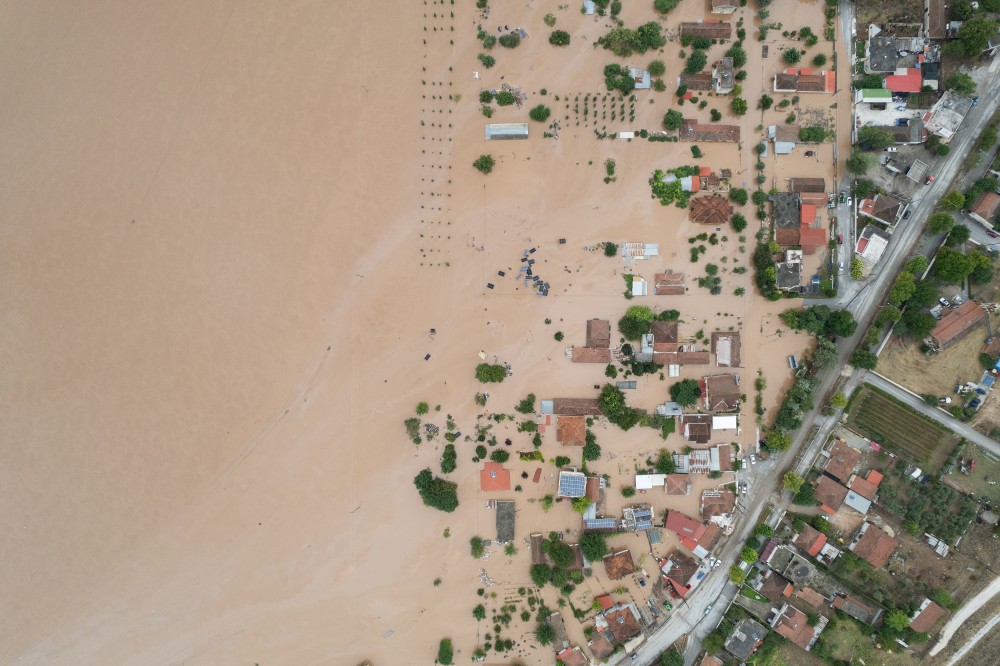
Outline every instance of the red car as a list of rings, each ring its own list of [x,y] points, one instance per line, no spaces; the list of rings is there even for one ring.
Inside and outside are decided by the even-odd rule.
[[[843,242],[843,236],[842,234],[838,234],[838,244],[842,244]]]

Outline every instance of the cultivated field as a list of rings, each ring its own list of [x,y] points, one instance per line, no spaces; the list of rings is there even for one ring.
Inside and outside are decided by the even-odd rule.
[[[954,433],[867,385],[853,401],[847,423],[850,428],[927,469],[935,470],[939,468],[959,439]]]
[[[921,352],[919,343],[902,341],[898,336],[893,338],[880,355],[879,372],[899,384],[921,395],[954,396],[955,384],[978,380],[983,370],[978,359],[984,336],[975,331],[971,331],[953,346],[937,354],[926,355]]]

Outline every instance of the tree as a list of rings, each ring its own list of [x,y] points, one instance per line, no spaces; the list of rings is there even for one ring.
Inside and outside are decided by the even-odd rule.
[[[453,664],[453,647],[450,639],[445,638],[440,640],[438,654],[436,663],[446,666]]]
[[[863,277],[863,263],[859,258],[855,257],[850,260],[850,275],[853,280],[860,281]]]
[[[736,213],[731,217],[731,223],[732,227],[735,232],[739,233],[746,229],[747,225],[747,220],[742,214]]]
[[[615,63],[612,63],[605,66],[603,71],[605,79],[606,86],[609,91],[618,90],[623,96],[634,89],[635,81],[627,69]]]
[[[837,311],[831,312],[825,323],[824,332],[828,335],[843,337],[849,337],[854,334],[857,328],[857,323],[850,311],[845,309]]]
[[[618,320],[618,329],[623,336],[628,340],[639,341],[644,334],[649,332],[654,315],[649,307],[645,306],[633,306],[628,309],[623,317]]]
[[[892,133],[886,130],[871,126],[863,126],[858,130],[857,139],[857,143],[867,150],[881,150],[889,147],[895,145],[895,139]]]
[[[954,190],[942,198],[939,203],[942,207],[948,210],[957,210],[961,209],[965,202],[965,197],[959,192]]]
[[[554,30],[549,37],[549,43],[556,46],[566,46],[570,44],[571,38],[568,32],[561,30]]]
[[[980,253],[971,253],[971,257],[973,261],[973,269],[969,276],[972,281],[981,284],[988,284],[992,282],[993,274],[992,262],[989,257]]]
[[[746,575],[741,568],[737,565],[732,565],[729,570],[728,574],[730,581],[737,585],[742,585],[745,579]]]
[[[800,128],[799,133],[799,137],[801,141],[809,143],[820,143],[825,141],[830,134],[825,128],[818,126],[809,126]]]
[[[654,0],[653,4],[656,11],[662,14],[670,13],[677,5],[679,0]]]
[[[831,398],[831,405],[838,409],[842,409],[846,407],[848,400],[845,394],[841,391],[837,391]]]
[[[859,150],[855,149],[845,163],[847,169],[853,173],[861,175],[865,174],[869,170],[873,163],[873,159],[869,156]]]
[[[757,525],[754,529],[754,534],[758,536],[768,537],[773,536],[775,532],[774,528],[769,525],[765,523],[762,523]]]
[[[512,49],[518,47],[521,41],[520,35],[515,32],[509,32],[498,38],[500,45],[506,48]]]
[[[574,498],[571,503],[574,511],[581,514],[586,513],[587,509],[594,503],[587,496]]]
[[[947,243],[950,245],[959,245],[968,241],[971,236],[971,230],[966,226],[962,224],[956,224],[952,229],[947,239]]]
[[[950,232],[955,223],[954,219],[949,213],[939,212],[934,214],[929,218],[928,227],[931,232],[937,234]]]
[[[970,75],[965,73],[957,72],[948,77],[945,81],[945,88],[964,96],[974,96],[976,92],[977,87],[974,81]]]
[[[515,410],[522,414],[530,414],[534,412],[534,407],[536,400],[535,394],[530,393],[516,405]]]
[[[456,469],[457,457],[457,453],[454,444],[448,442],[445,446],[440,462],[441,472],[445,474],[452,472]]]
[[[593,533],[586,533],[580,539],[580,547],[583,554],[589,561],[594,562],[602,559],[607,551],[607,543],[603,534]]]
[[[725,53],[725,57],[729,57],[733,59],[733,64],[736,69],[744,67],[747,61],[747,55],[745,50],[738,44],[737,44],[730,47]]]
[[[827,60],[827,55],[820,53],[813,57],[812,63],[814,67],[822,67],[826,64]]]
[[[788,450],[791,444],[791,437],[784,433],[777,430],[772,430],[768,435],[765,446],[769,451],[780,452]]]
[[[904,264],[904,270],[905,270],[911,273],[916,277],[921,277],[928,267],[928,259],[922,255],[916,255]]]
[[[705,51],[700,49],[694,49],[687,60],[684,71],[688,74],[695,74],[702,71],[705,67],[707,63],[707,56]]]
[[[473,162],[473,166],[483,174],[490,174],[495,164],[495,162],[491,155],[484,154]]]
[[[897,277],[890,292],[889,299],[891,304],[897,306],[907,301],[912,295],[915,290],[915,278],[913,274],[909,272],[902,272]]]
[[[909,626],[910,620],[906,612],[898,609],[892,609],[886,614],[885,621],[886,626],[895,631],[900,632]]]
[[[695,404],[702,394],[697,381],[693,379],[687,379],[674,383],[670,388],[670,395],[672,400],[683,406],[690,406]]]
[[[533,582],[537,587],[542,587],[549,582],[551,575],[551,568],[546,564],[542,563],[538,564],[532,565],[530,569],[530,575]]]
[[[661,449],[655,465],[655,469],[658,474],[673,474],[676,470],[676,465],[670,452],[666,449]]]
[[[794,47],[785,49],[782,53],[782,58],[788,65],[793,65],[799,62],[801,58],[801,55],[798,49]]]
[[[538,122],[545,122],[550,117],[551,113],[550,109],[543,104],[539,104],[531,109],[529,112],[529,118]]]
[[[535,633],[535,637],[539,644],[543,646],[551,644],[556,638],[555,632],[547,622],[539,621],[536,627]]]
[[[703,158],[703,153],[698,145],[694,145],[690,148],[693,158],[698,159]]]
[[[625,397],[621,390],[610,384],[606,384],[602,389],[599,399],[600,408],[602,413],[611,422],[617,425],[624,430],[628,430],[639,422],[639,417],[635,410],[628,407]]]
[[[741,559],[748,564],[751,564],[757,561],[758,557],[757,551],[751,546],[747,545],[742,548],[740,554]]]
[[[804,483],[804,478],[795,473],[790,471],[784,474],[783,479],[783,483],[784,489],[793,493],[797,493]]]
[[[665,64],[662,60],[657,59],[652,61],[648,64],[647,69],[650,75],[654,77],[658,77],[663,76],[666,70]]]
[[[819,369],[824,369],[830,367],[836,363],[838,356],[836,344],[827,339],[821,338],[812,358],[813,365]]]
[[[508,461],[510,456],[509,452],[503,449],[498,448],[493,450],[490,454],[490,459],[494,462],[503,463]]]
[[[430,468],[424,468],[414,479],[414,484],[425,505],[447,512],[452,512],[458,507],[457,484],[433,476]]]
[[[477,366],[475,372],[476,379],[482,383],[500,383],[506,378],[506,370],[503,365],[482,363]]]
[[[601,447],[597,444],[595,435],[588,429],[586,432],[586,442],[582,450],[583,459],[587,461],[595,461],[601,458]]]
[[[660,666],[684,666],[684,656],[674,648],[670,648],[660,656]]]
[[[732,188],[729,193],[729,199],[741,206],[746,205],[748,201],[748,194],[746,190],[742,188]]]
[[[997,32],[999,24],[995,21],[982,18],[974,18],[964,22],[957,34],[957,39],[950,42],[944,47],[945,51],[957,55],[971,58],[980,56],[987,47],[990,39]]]
[[[485,608],[483,604],[479,604],[474,607],[472,614],[474,618],[478,621],[482,621],[486,616],[486,612]]]
[[[746,114],[748,109],[748,104],[744,98],[737,97],[732,100],[730,105],[733,113],[737,115],[741,116]]]
[[[971,257],[949,248],[947,246],[940,248],[935,264],[935,274],[942,280],[949,283],[961,284],[964,280],[972,271],[974,267],[974,261]]]
[[[499,106],[509,106],[515,104],[517,100],[517,97],[509,91],[505,90],[501,90],[500,92],[496,93],[495,98],[496,101]]]
[[[866,350],[858,350],[853,353],[850,358],[851,365],[857,368],[869,370],[874,370],[877,365],[878,357],[873,352]]]
[[[663,120],[663,125],[666,130],[673,131],[680,128],[683,120],[682,114],[678,111],[674,109],[670,109],[665,113]]]
[[[998,129],[994,126],[986,126],[981,132],[976,145],[982,149],[988,149],[997,143],[998,137]]]
[[[484,553],[484,544],[483,539],[477,536],[473,536],[470,540],[470,550],[471,556],[475,559],[480,559]]]

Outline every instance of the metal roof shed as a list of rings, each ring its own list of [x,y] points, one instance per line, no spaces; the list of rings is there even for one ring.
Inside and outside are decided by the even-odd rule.
[[[791,154],[796,144],[793,142],[779,141],[775,141],[774,145],[775,155],[782,155]]]
[[[494,123],[485,125],[485,140],[504,140],[527,139],[529,135],[528,123]]]

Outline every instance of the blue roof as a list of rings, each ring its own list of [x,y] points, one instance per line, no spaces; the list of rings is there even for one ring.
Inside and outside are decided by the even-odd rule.
[[[995,383],[996,377],[990,374],[982,381],[982,386],[989,387]]]
[[[617,529],[619,520],[612,518],[598,518],[596,519],[588,519],[584,520],[584,525],[585,529]]]

